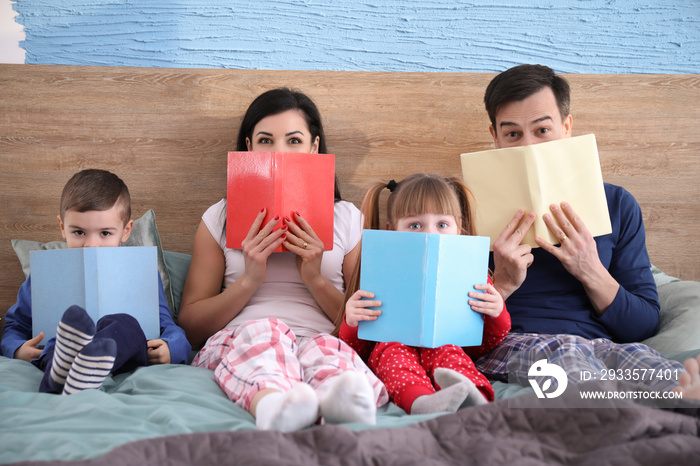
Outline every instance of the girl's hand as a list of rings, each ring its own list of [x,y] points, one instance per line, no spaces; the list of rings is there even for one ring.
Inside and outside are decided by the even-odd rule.
[[[468,302],[472,310],[493,317],[498,317],[504,309],[504,300],[494,286],[488,283],[483,285],[475,285],[475,289],[485,291],[484,293],[478,292],[469,292],[468,295],[471,298]]]
[[[351,327],[357,327],[358,323],[363,320],[370,321],[376,320],[381,313],[381,311],[377,309],[368,309],[381,306],[381,301],[371,299],[375,296],[373,293],[361,290],[357,290],[348,300],[345,307],[345,322]],[[363,298],[370,298],[368,299],[361,299]]]
[[[274,227],[281,221],[279,216],[274,217],[264,228],[260,229],[265,216],[266,209],[263,208],[254,221],[246,237],[242,242],[242,250],[244,257],[245,270],[242,275],[258,286],[264,281],[266,273],[266,267],[268,258],[273,251],[284,241],[284,236],[287,230],[286,226],[280,229],[273,231]]]
[[[291,214],[294,218],[295,222],[286,217],[284,218],[285,225],[288,229],[286,237],[282,244],[290,251],[297,255],[297,265],[303,282],[309,287],[315,281],[323,278],[321,274],[321,264],[324,246],[322,242],[308,223],[297,211]]]
[[[148,361],[149,365],[160,364],[169,364],[171,361],[171,357],[168,343],[161,339],[157,339],[153,340],[149,340],[147,343],[148,347]]]

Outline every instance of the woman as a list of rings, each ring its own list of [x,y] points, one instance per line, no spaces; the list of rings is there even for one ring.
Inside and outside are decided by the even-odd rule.
[[[358,259],[362,220],[359,210],[350,203],[341,200],[336,180],[334,216],[334,246],[332,251],[323,252],[323,245],[310,225],[296,212],[292,218],[278,216],[263,225],[266,209],[262,206],[239,250],[227,249],[225,235],[226,199],[205,211],[195,237],[192,260],[184,290],[179,320],[193,346],[208,340],[192,364],[215,370],[215,378],[230,399],[256,417],[257,428],[293,431],[313,424],[321,414],[325,421],[333,423],[350,422],[375,423],[376,407],[388,402],[386,390],[353,350],[330,334],[343,305],[344,277],[350,275]],[[309,153],[327,153],[320,115],[314,103],[306,95],[287,89],[273,89],[256,98],[246,112],[239,131],[237,150]],[[272,253],[281,243],[290,252]]]

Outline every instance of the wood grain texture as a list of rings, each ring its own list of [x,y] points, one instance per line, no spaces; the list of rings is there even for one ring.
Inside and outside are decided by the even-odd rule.
[[[337,171],[344,197],[358,205],[368,184],[378,178],[397,179],[418,171],[460,175],[459,153],[492,148],[482,97],[492,74],[222,70],[89,67],[37,65],[0,65],[0,261],[0,314],[13,304],[23,277],[9,240],[16,238],[45,241],[61,239],[56,219],[61,188],[71,175],[80,169],[98,167],[119,173],[132,191],[134,218],[151,208],[155,211],[164,249],[190,253],[194,232],[205,209],[225,195],[227,151],[234,149],[237,130],[243,112],[255,96],[270,88],[289,84],[313,97],[323,115],[329,150],[337,156]],[[700,77],[693,75],[567,75],[572,87],[574,134],[596,133],[605,181],[626,187],[638,200],[643,210],[651,262],[667,273],[685,279],[700,280],[700,112]]]

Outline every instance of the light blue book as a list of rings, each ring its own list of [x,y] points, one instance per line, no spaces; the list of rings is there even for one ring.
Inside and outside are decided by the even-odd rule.
[[[137,319],[147,339],[155,339],[160,337],[157,247],[144,247],[98,247],[32,251],[30,257],[33,336],[43,331],[45,335],[43,345],[55,335],[57,326],[65,310],[72,305],[82,306],[95,322],[104,315],[119,313],[129,314]]]
[[[385,342],[397,341],[410,346],[433,348],[449,344],[461,346],[477,346],[481,344],[483,335],[483,315],[472,311],[468,303],[468,293],[475,290],[474,285],[487,283],[490,238],[486,237],[372,230],[364,230],[362,242],[360,289],[376,294],[374,299],[382,301],[381,314],[375,321],[360,321],[357,334],[362,340]]]

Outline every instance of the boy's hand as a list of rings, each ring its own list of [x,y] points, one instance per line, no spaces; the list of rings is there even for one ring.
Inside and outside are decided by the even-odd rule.
[[[504,301],[499,293],[492,284],[485,284],[483,285],[475,285],[475,289],[485,291],[484,293],[478,292],[469,292],[468,295],[471,298],[468,302],[472,310],[493,317],[498,317],[501,313],[504,307]]]
[[[149,365],[160,364],[169,364],[171,361],[171,357],[168,343],[161,339],[156,339],[147,341],[148,349],[148,361]]]
[[[357,327],[358,323],[363,320],[370,321],[376,320],[381,313],[381,311],[377,309],[369,309],[369,308],[381,306],[381,301],[375,300],[370,300],[375,296],[373,293],[361,290],[357,290],[346,303],[345,312],[345,322],[351,327]],[[370,298],[368,299],[361,299],[363,298]]]
[[[29,340],[24,343],[15,351],[14,358],[17,359],[21,359],[30,362],[38,357],[42,354],[42,350],[35,347],[44,339],[44,333],[40,332],[37,336]]]

